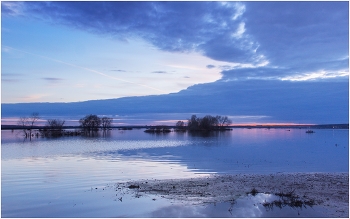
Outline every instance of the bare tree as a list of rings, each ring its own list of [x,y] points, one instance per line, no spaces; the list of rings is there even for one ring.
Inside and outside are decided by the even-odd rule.
[[[45,136],[52,136],[56,137],[58,136],[62,136],[62,134],[63,126],[65,122],[64,120],[54,119],[48,119],[46,125],[44,128],[41,133]]]
[[[233,122],[226,116],[216,116],[216,117],[218,121],[218,125],[222,128],[225,126],[227,126],[231,124]]]
[[[81,127],[86,131],[97,131],[101,124],[101,120],[97,115],[93,115],[92,114],[85,116],[86,117],[80,119],[79,122]]]
[[[65,122],[65,120],[54,119],[51,119],[47,120],[47,125],[50,129],[57,130],[62,130],[63,126]]]
[[[102,117],[101,120],[101,125],[103,130],[107,130],[107,129],[111,128],[111,126],[113,119],[108,117]]]
[[[28,123],[28,117],[20,117],[17,123],[19,126],[22,126],[22,129],[25,135],[25,137],[28,137],[27,127]]]
[[[18,125],[22,126],[25,136],[26,137],[32,137],[32,130],[34,127],[35,122],[36,122],[40,119],[39,114],[40,113],[33,112],[31,116],[27,117],[20,117],[19,121],[18,122],[17,121]]]
[[[34,126],[34,123],[40,119],[39,114],[40,113],[35,113],[37,112],[33,113],[32,114],[29,118],[28,120],[30,128],[31,130]]]

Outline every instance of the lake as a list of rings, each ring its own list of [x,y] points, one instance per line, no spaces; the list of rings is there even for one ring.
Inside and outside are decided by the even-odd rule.
[[[282,172],[349,172],[349,130],[333,129],[316,129],[315,133],[307,134],[305,129],[263,128],[238,128],[231,131],[219,132],[211,132],[207,134],[173,132],[161,134],[145,133],[143,129],[125,130],[114,130],[91,137],[83,136],[76,136],[56,138],[41,138],[23,139],[21,131],[1,130],[1,217],[291,217],[322,217],[322,209],[305,209],[298,215],[294,209],[267,211],[261,206],[255,207],[257,197],[251,197],[237,201],[232,211],[228,212],[229,203],[217,203],[217,205],[191,206],[152,196],[136,198],[126,193],[121,201],[116,193],[116,183],[145,179],[154,180],[180,178],[189,178],[207,176],[211,174],[227,174],[250,173],[268,174]]]

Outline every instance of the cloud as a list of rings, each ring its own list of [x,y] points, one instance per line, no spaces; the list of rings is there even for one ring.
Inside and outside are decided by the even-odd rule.
[[[330,70],[321,69],[316,71],[310,71],[306,70],[302,71],[298,69],[289,68],[275,68],[263,66],[262,67],[250,68],[243,68],[231,69],[227,67],[222,73],[223,75],[221,81],[242,80],[265,80],[300,81],[315,80],[336,79],[344,81],[348,81],[349,73],[348,69]]]
[[[229,61],[245,60],[247,62],[252,60],[250,50],[256,45],[248,38],[243,36],[241,20],[245,7],[242,3],[234,2],[220,3],[222,2],[23,2],[22,13],[28,17],[32,17],[82,30],[91,32],[97,34],[113,36],[117,39],[126,39],[134,37],[141,38],[151,43],[160,49],[166,51],[195,52],[201,52],[216,60]],[[221,44],[228,44],[225,46],[234,51],[234,56],[226,57],[219,56],[213,52],[216,40],[224,40]],[[3,13],[10,14],[11,7],[3,4]],[[233,40],[231,35],[237,31],[239,38]]]
[[[162,74],[170,74],[168,72],[164,71],[154,71],[151,73]]]
[[[215,65],[207,65],[206,67],[209,69],[215,68]]]
[[[14,83],[22,81],[18,79],[6,79],[2,78],[1,81],[4,82],[8,82],[12,83],[13,82]]]
[[[123,72],[127,72],[125,70],[121,70],[117,69],[119,70],[110,70],[110,71]]]
[[[327,79],[335,79],[333,78],[341,79],[343,76],[343,79],[348,80],[349,75],[349,71],[348,71],[345,69],[337,71],[331,71],[321,70],[314,72],[306,72],[302,74],[296,75],[291,75],[280,78],[281,80],[300,81],[314,80]]]
[[[281,74],[293,74],[326,70],[338,71],[342,69],[348,69],[349,46],[348,41],[349,32],[348,9],[348,2],[204,2],[17,2],[2,2],[2,13],[9,16],[21,15],[71,27],[77,29],[115,38],[121,40],[127,40],[133,38],[142,38],[161,50],[183,52],[198,52],[214,60],[236,63],[236,68],[249,68],[249,74],[260,75],[261,68],[254,73],[252,67],[268,66],[273,74],[277,73],[274,68],[289,69]]]
[[[45,78],[41,78],[44,80],[51,83],[57,83],[63,81],[61,80],[65,80],[61,78],[49,77],[43,77]]]
[[[2,73],[1,76],[1,81],[4,82],[16,83],[17,82],[23,81],[22,77],[24,76],[23,74],[15,73]]]
[[[154,116],[149,116],[143,117],[148,119],[153,118],[157,118],[162,115],[160,120],[177,119],[188,119],[192,114],[203,115],[227,115],[238,123],[243,123],[248,121],[262,123],[266,122],[271,123],[314,123],[318,124],[345,123],[349,120],[349,97],[348,82],[328,82],[320,81],[316,83],[308,81],[297,82],[287,81],[270,80],[222,81],[222,80],[215,83],[201,84],[192,86],[187,89],[180,92],[171,94],[137,97],[129,97],[106,100],[99,100],[70,103],[53,103],[41,104],[37,103],[25,104],[2,104],[2,116],[26,115],[25,113],[36,111],[40,108],[40,114],[45,115],[67,115],[71,116],[88,114],[92,111],[96,114],[115,114],[116,111],[120,115],[135,115],[151,114]],[[169,115],[174,113],[181,114],[181,116],[171,117]]]
[[[126,80],[106,74],[102,72],[94,70],[95,69],[88,68],[70,63],[66,62],[56,59],[51,58],[47,56],[44,56],[33,53],[18,49],[12,47],[6,46],[8,48],[18,51],[45,59],[47,59],[55,62],[60,63],[64,65],[70,66],[88,71],[98,75],[100,75],[114,80],[126,82],[127,83],[136,85],[148,88],[154,90],[162,92],[165,92],[161,90],[144,84],[141,84]],[[52,82],[52,77],[51,80]]]
[[[122,98],[109,102],[84,105],[86,110],[94,109],[98,113],[112,113],[117,111],[124,114],[146,112],[159,113],[163,112],[171,113],[175,111],[224,114],[234,116],[244,115],[249,116],[261,115],[270,122],[289,122],[320,123],[347,122],[349,118],[348,108],[349,46],[349,2],[343,2],[171,2],[9,2],[2,2],[2,12],[4,16],[21,16],[31,19],[38,19],[56,25],[61,25],[115,39],[128,41],[141,39],[164,51],[186,53],[194,52],[212,58],[199,67],[183,61],[168,66],[185,70],[184,78],[194,77],[190,72],[201,72],[214,68],[222,71],[222,78],[213,83],[196,85],[174,94],[138,98],[132,99]],[[55,61],[89,71],[111,79],[132,83],[91,69],[59,61]],[[71,103],[65,112],[72,113],[77,105]],[[217,64],[212,60],[226,61],[222,64]],[[162,74],[166,71],[155,71],[153,73]],[[53,79],[43,79],[47,81],[60,81]],[[125,72],[117,69],[110,71]],[[212,62],[216,65],[206,65]],[[4,77],[5,81],[12,79]]]
[[[232,36],[238,39],[242,38],[245,31],[245,23],[243,22],[241,22],[238,27],[236,31],[236,32],[233,33]]]
[[[22,15],[23,5],[21,2],[1,2],[2,8],[1,6],[1,11],[2,15],[17,16]]]
[[[348,2],[247,2],[245,14],[246,19],[245,22],[246,31],[252,35],[259,44],[257,51],[263,53],[272,65],[281,67],[298,69],[300,71],[314,71],[322,69],[333,68],[341,69],[348,68],[349,43],[349,19]],[[342,60],[346,57],[346,62]]]

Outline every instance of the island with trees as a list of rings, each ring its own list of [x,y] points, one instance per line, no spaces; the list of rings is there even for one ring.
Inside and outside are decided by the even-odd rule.
[[[185,131],[194,132],[201,132],[218,131],[222,131],[231,130],[231,129],[227,127],[233,122],[226,116],[215,116],[207,115],[202,118],[195,116],[197,115],[192,115],[190,119],[187,120],[187,123],[181,120],[180,119],[177,123],[176,121],[175,127],[173,127],[175,132],[187,132]],[[167,133],[171,132],[171,128],[172,126],[168,127],[170,126],[159,125],[161,126],[156,126],[148,127],[145,131],[145,132],[150,133]]]

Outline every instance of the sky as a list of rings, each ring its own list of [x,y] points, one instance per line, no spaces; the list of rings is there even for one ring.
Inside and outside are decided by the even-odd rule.
[[[327,111],[331,116],[329,121],[348,122],[349,44],[349,2],[165,2],[10,2],[2,1],[1,6],[1,104],[16,103],[60,102],[64,103],[132,97],[158,97],[164,95],[170,99],[176,94],[186,100],[186,106],[197,101],[197,96],[205,94],[223,97],[234,100],[232,104],[241,105],[241,111],[233,107],[231,111],[223,111],[233,118],[239,116],[257,116],[261,118],[274,118],[268,121],[281,122],[326,122],[327,113],[319,113],[319,117],[298,120],[298,116],[310,111],[311,107],[316,105],[320,108],[313,111]],[[210,112],[215,113],[220,110],[210,107],[210,101],[206,101]],[[285,116],[283,112],[288,108],[293,116]],[[271,102],[271,113],[264,105]],[[199,112],[199,109],[188,109],[188,113]],[[242,89],[243,84],[250,90]]]

